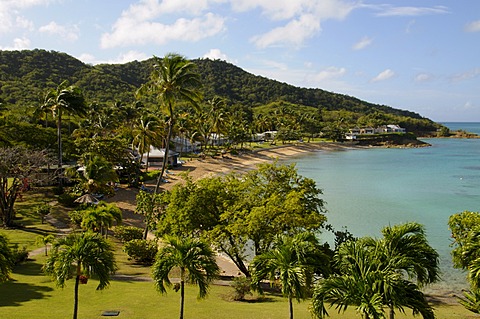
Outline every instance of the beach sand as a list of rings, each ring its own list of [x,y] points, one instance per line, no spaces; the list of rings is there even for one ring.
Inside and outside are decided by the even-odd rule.
[[[284,145],[266,149],[250,152],[246,152],[235,156],[230,155],[223,159],[221,156],[187,160],[183,165],[172,170],[164,177],[170,182],[161,184],[162,190],[169,190],[175,185],[179,183],[183,183],[184,179],[180,176],[182,172],[187,172],[194,181],[203,178],[220,174],[227,174],[231,172],[237,172],[241,173],[256,168],[258,164],[265,163],[273,163],[276,159],[280,161],[293,158],[302,154],[319,151],[338,151],[356,148],[366,148],[366,147],[349,144],[321,142],[323,143],[303,143]],[[135,206],[135,199],[138,189],[121,186],[114,196],[105,200],[109,202],[115,202],[118,207],[122,209],[123,213],[123,224],[144,227],[142,215],[134,214]],[[217,261],[224,276],[237,276],[241,275],[237,267],[225,256],[219,255]],[[438,304],[450,304],[457,303],[456,298],[449,292],[428,291],[431,301]],[[146,186],[152,189],[155,187],[155,181],[146,182]]]

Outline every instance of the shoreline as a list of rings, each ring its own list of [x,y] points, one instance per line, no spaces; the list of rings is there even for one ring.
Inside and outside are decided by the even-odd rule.
[[[243,173],[256,168],[258,164],[267,163],[271,163],[276,160],[280,161],[290,159],[306,154],[322,151],[342,151],[358,149],[364,149],[379,148],[376,146],[363,146],[346,143],[324,142],[308,143],[304,143],[280,145],[270,148],[256,150],[233,156],[233,155],[223,158],[220,156],[212,157],[208,156],[203,159],[195,158],[188,160],[182,165],[171,170],[164,177],[170,182],[161,184],[161,189],[166,190],[171,190],[175,185],[185,182],[180,174],[188,172],[188,176],[194,181],[211,176],[222,175],[228,174],[232,172]],[[135,188],[129,188],[122,186],[113,197],[107,199],[106,202],[115,202],[118,207],[122,209],[124,219],[123,223],[131,226],[143,227],[143,222],[140,215],[134,214],[135,206],[135,197],[139,190]],[[425,288],[425,293],[429,295],[429,299],[434,303],[439,304],[457,304],[456,294],[452,291],[447,289],[438,289],[435,285],[431,285]],[[235,265],[226,257],[219,255],[217,261],[222,271],[222,275],[227,277],[238,276],[240,272]],[[150,181],[144,184],[151,189],[155,186],[155,181]],[[150,169],[158,169],[158,167],[153,167]]]

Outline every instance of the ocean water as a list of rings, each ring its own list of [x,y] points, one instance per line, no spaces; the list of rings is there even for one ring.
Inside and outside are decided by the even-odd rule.
[[[425,226],[429,243],[439,252],[442,275],[442,282],[431,286],[430,289],[457,293],[467,286],[464,273],[451,267],[451,239],[447,222],[450,215],[467,210],[480,211],[480,139],[442,139],[424,139],[432,147],[418,148],[386,149],[377,148],[340,151],[321,151],[294,158],[299,174],[314,179],[323,191],[322,197],[326,202],[328,222],[338,229],[345,227],[357,237],[368,236],[381,237],[380,231],[384,226],[413,221],[419,222]],[[480,134],[480,123],[442,123],[454,130],[461,129]],[[322,234],[323,239],[332,242],[332,235]]]

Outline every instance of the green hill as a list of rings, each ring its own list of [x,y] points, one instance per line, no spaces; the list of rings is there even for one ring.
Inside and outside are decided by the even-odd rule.
[[[10,108],[18,108],[39,105],[46,91],[65,80],[82,88],[88,103],[131,103],[135,100],[134,93],[137,88],[148,79],[152,66],[152,60],[136,61],[123,64],[112,64],[88,65],[64,53],[42,50],[28,50],[24,51],[0,51],[0,102]],[[219,60],[197,59],[198,70],[202,77],[206,99],[218,96],[225,98],[231,108],[240,106],[252,110],[256,107],[268,105],[274,107],[281,102],[302,106],[312,107],[323,112],[325,118],[341,117],[353,124],[374,119],[378,122],[387,121],[394,122],[412,131],[431,131],[436,129],[438,125],[416,113],[387,106],[370,103],[351,96],[329,92],[321,89],[300,88],[284,83],[251,74],[232,64]]]

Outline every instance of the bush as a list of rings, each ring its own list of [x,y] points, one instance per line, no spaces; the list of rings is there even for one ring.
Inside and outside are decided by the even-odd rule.
[[[251,295],[252,295],[251,288],[251,282],[249,278],[243,277],[235,277],[233,280],[232,286],[234,289],[234,293],[233,298],[235,301],[239,301],[244,300],[246,294]]]
[[[28,252],[26,247],[24,245],[24,247],[20,249],[17,243],[12,248],[11,250],[12,254],[12,260],[14,265],[17,265],[23,262],[27,261],[29,253]]]
[[[124,243],[131,241],[135,239],[142,239],[143,237],[143,229],[138,227],[130,226],[117,226],[115,229],[115,236],[119,239]]]
[[[75,211],[70,211],[68,214],[72,225],[77,226],[75,227],[80,228],[85,214],[85,210],[73,210]]]
[[[78,196],[74,194],[70,193],[64,193],[58,196],[58,202],[64,206],[69,207],[75,207],[75,200]]]
[[[133,259],[137,262],[142,263],[149,265],[152,265],[155,259],[155,257],[158,251],[158,246],[156,241],[139,239],[135,239],[125,243],[123,249],[126,254],[132,259]]]

